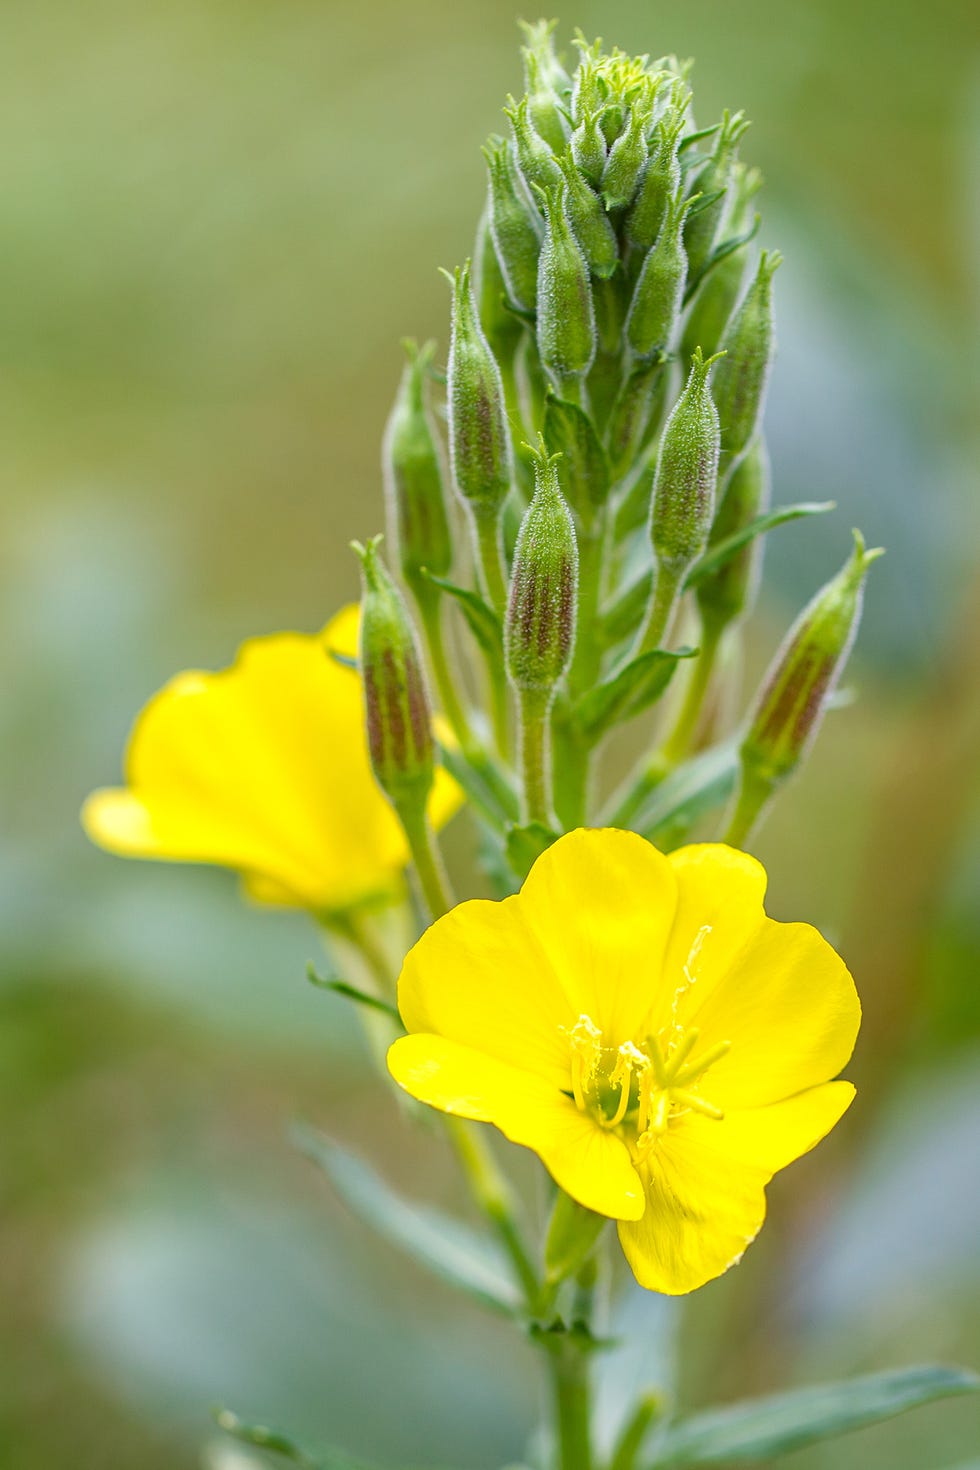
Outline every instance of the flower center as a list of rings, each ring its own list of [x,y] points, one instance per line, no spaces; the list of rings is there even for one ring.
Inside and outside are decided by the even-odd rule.
[[[677,1022],[677,1001],[694,982],[692,968],[705,933],[701,931],[684,968],[684,980],[675,993],[669,1024],[639,1045],[630,1039],[617,1047],[603,1045],[603,1033],[585,1012],[566,1033],[570,1050],[572,1095],[579,1110],[589,1112],[603,1128],[622,1129],[636,1161],[641,1163],[675,1119],[692,1112],[719,1122],[725,1114],[702,1094],[701,1083],[709,1069],[731,1049],[727,1040],[697,1052],[701,1032],[696,1026],[684,1027]]]

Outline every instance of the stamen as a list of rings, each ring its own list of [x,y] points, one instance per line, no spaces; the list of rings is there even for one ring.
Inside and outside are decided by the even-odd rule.
[[[672,1053],[668,1053],[666,1070],[669,1077],[675,1080],[682,1066],[700,1038],[700,1030],[694,1026],[683,1032]]]
[[[682,1086],[691,1081],[704,1075],[710,1067],[728,1053],[731,1047],[731,1042],[727,1040],[719,1043],[705,1051],[700,1057],[686,1066],[678,1069],[674,1074],[674,1083]]]
[[[586,1090],[590,1085],[596,1073],[601,1051],[601,1032],[584,1012],[568,1032],[571,1052],[571,1077],[574,1101],[581,1112],[586,1109]]]
[[[674,1101],[690,1110],[715,1121],[723,1121],[725,1112],[689,1091],[674,1089],[673,1094]]]

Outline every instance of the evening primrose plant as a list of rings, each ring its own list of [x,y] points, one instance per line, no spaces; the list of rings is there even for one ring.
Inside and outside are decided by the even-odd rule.
[[[737,644],[755,598],[765,536],[778,525],[833,508],[809,503],[772,509],[762,413],[774,351],[773,294],[779,252],[756,248],[759,175],[739,157],[748,124],[741,112],[695,120],[689,62],[629,56],[576,36],[570,63],[556,52],[552,22],[524,26],[524,94],[510,98],[486,147],[487,199],[472,257],[451,271],[448,354],[411,342],[381,453],[388,532],[355,544],[363,595],[317,634],[282,633],[250,640],[225,671],[181,674],[150,702],[133,729],[124,788],[95,792],[82,815],[92,840],[123,856],[221,864],[238,872],[251,899],[307,909],[340,954],[360,954],[360,970],[321,979],[369,1020],[380,1077],[428,1108],[401,1107],[400,1127],[437,1119],[487,1226],[482,1234],[402,1200],[362,1161],[307,1127],[296,1138],[371,1225],[536,1343],[551,1386],[545,1428],[527,1462],[576,1470],[602,1463],[592,1415],[592,1367],[607,1348],[608,1296],[628,1268],[643,1289],[679,1297],[734,1267],[764,1224],[768,1181],[828,1134],[855,1099],[846,1069],[860,1028],[859,998],[845,962],[810,924],[776,922],[765,913],[766,872],[748,850],[761,820],[810,751],[858,629],[870,551],[857,531],[843,568],[799,613],[756,693],[736,689]],[[917,1367],[684,1416],[649,1382],[622,1422],[609,1470],[775,1459],[788,1450],[977,1385],[957,1370]],[[226,1411],[218,1419],[234,1436],[305,1466],[351,1465],[343,1450],[315,1451]],[[479,836],[479,880],[447,872],[439,831],[461,808]],[[523,1198],[487,1125],[541,1160],[543,1189]],[[642,757],[627,770],[612,735],[632,722]],[[407,953],[391,958],[390,916],[414,933]]]

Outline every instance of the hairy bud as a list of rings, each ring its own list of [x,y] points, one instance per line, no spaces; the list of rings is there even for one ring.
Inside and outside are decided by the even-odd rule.
[[[682,236],[683,226],[687,213],[699,196],[684,200],[679,190],[670,202],[656,243],[647,253],[635,287],[626,324],[627,339],[634,354],[641,359],[648,359],[668,350],[682,307],[687,274],[687,258]]]
[[[729,202],[729,188],[733,178],[739,142],[749,124],[740,111],[732,117],[726,109],[717,135],[713,152],[698,173],[692,188],[702,194],[705,206],[689,216],[685,232],[685,243],[688,255],[690,279],[697,281],[710,261]]]
[[[687,383],[664,428],[654,480],[651,532],[656,561],[677,571],[690,565],[705,549],[713,519],[719,450],[719,419],[708,385],[708,375],[716,357],[703,360],[700,350],[696,349]]]
[[[379,555],[380,536],[364,544],[351,543],[361,562],[362,592],[359,655],[371,765],[377,782],[396,808],[424,802],[434,779],[434,753],[430,708],[416,635],[407,607]]]
[[[601,181],[603,197],[607,209],[622,208],[629,204],[634,197],[649,156],[647,134],[652,108],[650,88],[644,95],[633,100],[627,126],[611,145]]]
[[[592,274],[601,279],[609,279],[615,272],[619,262],[619,251],[615,232],[599,198],[582,177],[575,163],[570,148],[557,159],[566,180],[567,190],[565,204],[572,229],[581,247]]]
[[[721,426],[721,476],[745,450],[759,426],[774,349],[772,298],[772,278],[782,259],[779,253],[763,251],[761,255],[756,275],[726,330],[723,339],[724,358],[715,375],[713,394]]]
[[[594,188],[599,189],[607,157],[607,145],[600,126],[598,112],[586,111],[572,135],[570,145],[574,163],[586,181]]]
[[[502,138],[492,136],[483,150],[489,173],[488,221],[496,254],[511,302],[525,311],[534,311],[538,257],[543,233],[540,216],[529,196],[524,182],[518,175],[510,147]]]
[[[524,179],[529,187],[546,189],[555,187],[561,181],[561,172],[555,160],[553,150],[537,133],[530,120],[528,98],[524,96],[518,104],[511,96],[504,111],[511,123],[517,161]]]
[[[577,608],[578,552],[572,516],[560,490],[556,464],[560,455],[548,456],[542,440],[534,455],[535,491],[520,527],[515,552],[505,624],[505,656],[508,675],[516,690],[553,691],[571,663],[575,634]]]
[[[570,226],[565,205],[567,190],[563,180],[556,188],[543,193],[547,216],[546,233],[539,260],[537,284],[537,343],[542,362],[560,388],[568,378],[584,377],[592,364],[596,347],[595,317],[588,265]]]
[[[684,109],[674,109],[658,122],[654,135],[649,162],[634,203],[626,219],[626,234],[631,242],[643,248],[650,248],[656,240],[669,204],[677,195],[681,187],[681,170],[678,154],[678,147],[684,124]]]
[[[500,508],[510,489],[512,474],[510,441],[507,429],[501,374],[478,319],[468,262],[449,279],[453,289],[453,313],[447,389],[450,457],[453,479],[458,493],[480,514],[490,515]]]
[[[442,576],[451,568],[452,543],[445,501],[442,458],[427,401],[427,373],[436,346],[431,341],[419,349],[413,341],[404,343],[409,360],[405,368],[383,439],[382,463],[389,526],[403,576],[413,591],[419,586],[422,567]]]

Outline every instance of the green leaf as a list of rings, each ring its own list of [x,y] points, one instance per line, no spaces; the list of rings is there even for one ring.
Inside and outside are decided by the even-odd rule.
[[[308,1125],[296,1124],[291,1131],[294,1142],[303,1153],[322,1168],[345,1204],[384,1238],[397,1245],[439,1277],[479,1300],[484,1305],[511,1316],[520,1313],[521,1299],[495,1246],[460,1222],[427,1206],[404,1200],[391,1189],[372,1168],[359,1157]]]
[[[506,847],[507,859],[514,872],[521,881],[526,877],[536,859],[556,841],[560,834],[539,822],[532,822],[525,825],[513,825],[507,830]]]
[[[639,625],[649,600],[652,584],[652,570],[647,570],[631,582],[602,615],[602,639],[607,646],[617,643],[635,631]]]
[[[477,593],[461,587],[442,577],[437,576],[424,567],[421,574],[430,582],[452,597],[458,604],[478,644],[485,653],[495,659],[500,657],[502,646],[502,633],[500,620],[497,615]]]
[[[491,786],[482,771],[463,755],[459,748],[439,743],[441,763],[463,789],[472,804],[489,824],[503,835],[508,823],[515,820],[519,810],[516,794],[500,779]]]
[[[674,674],[678,661],[695,656],[696,650],[682,648],[678,650],[653,649],[632,660],[616,673],[581,697],[574,706],[573,715],[584,734],[594,740],[614,724],[637,715],[662,695]]]
[[[331,1449],[313,1452],[300,1445],[284,1431],[267,1425],[246,1422],[228,1408],[222,1408],[214,1412],[215,1421],[220,1428],[239,1442],[276,1454],[305,1470],[367,1470],[363,1462],[355,1460],[341,1451]]]
[[[874,1424],[936,1399],[973,1392],[980,1388],[980,1378],[965,1370],[929,1366],[884,1372],[834,1384],[813,1386],[697,1414],[672,1426],[659,1445],[655,1467],[695,1466],[772,1459],[809,1444]]]
[[[724,803],[733,791],[738,769],[738,749],[735,740],[709,749],[683,764],[656,786],[639,811],[632,824],[635,830],[661,846],[664,832],[688,829],[701,815]]]
[[[823,502],[805,502],[777,508],[754,519],[737,532],[709,549],[694,565],[688,573],[684,584],[685,590],[689,590],[716,573],[745,545],[756,537],[776,527],[801,518],[828,513],[836,508],[836,501]]]
[[[308,981],[318,988],[334,992],[362,1006],[380,1011],[401,1024],[401,1019],[396,1007],[380,998],[338,977],[330,976],[321,976],[316,970],[312,962],[308,962],[306,972]]]
[[[545,404],[543,432],[549,454],[561,453],[563,457],[558,466],[560,487],[572,510],[584,525],[588,525],[607,499],[611,482],[609,462],[592,422],[583,410],[549,392]]]
[[[737,249],[751,241],[761,228],[761,215],[756,212],[752,225],[740,234],[724,240],[711,254],[698,275],[687,283],[684,298],[685,305],[689,302],[700,288],[711,271],[723,260]]]

